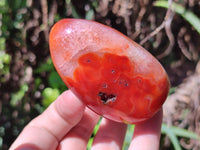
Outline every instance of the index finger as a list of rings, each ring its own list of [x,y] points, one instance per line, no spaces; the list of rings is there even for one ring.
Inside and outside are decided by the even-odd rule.
[[[26,145],[34,147],[36,147],[39,149],[56,149],[60,140],[65,136],[68,131],[72,128],[81,120],[83,113],[85,109],[85,105],[74,96],[71,91],[66,91],[57,98],[57,100],[52,103],[41,115],[37,117],[28,124],[23,130],[11,147],[10,150],[14,150],[18,147],[22,145]]]

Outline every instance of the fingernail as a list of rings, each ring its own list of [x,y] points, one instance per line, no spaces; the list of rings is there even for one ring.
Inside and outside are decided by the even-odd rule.
[[[41,150],[39,148],[33,145],[29,144],[23,144],[25,145],[21,145],[14,150]]]
[[[15,149],[17,150],[37,150],[35,148],[29,147],[21,147],[19,148]]]

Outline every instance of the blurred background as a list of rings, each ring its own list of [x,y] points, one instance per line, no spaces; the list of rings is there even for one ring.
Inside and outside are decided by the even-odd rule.
[[[126,35],[144,47],[158,59],[167,71],[171,82],[171,87],[168,99],[164,105],[164,116],[162,128],[162,134],[160,142],[160,149],[167,150],[200,150],[200,54],[200,0],[173,0],[164,1],[142,0],[41,0],[0,0],[0,149],[7,150],[26,124],[32,119],[44,111],[49,104],[56,99],[58,95],[67,89],[54,68],[49,51],[48,38],[50,29],[54,23],[63,18],[81,18],[90,20],[94,20],[112,27]],[[134,125],[129,125],[125,140],[123,149],[127,150],[134,129]],[[89,150],[94,136],[98,128],[97,124],[88,144]]]

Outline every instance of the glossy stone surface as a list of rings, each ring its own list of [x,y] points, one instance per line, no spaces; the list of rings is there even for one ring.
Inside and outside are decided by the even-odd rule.
[[[79,99],[83,101],[88,107],[97,113],[109,119],[120,122],[131,123],[137,123],[145,120],[151,117],[160,109],[168,94],[169,88],[169,81],[166,72],[160,64],[150,53],[133,41],[119,32],[109,27],[92,21],[77,19],[63,19],[55,24],[52,29],[50,35],[50,49],[52,58],[55,66],[59,74],[65,83]]]

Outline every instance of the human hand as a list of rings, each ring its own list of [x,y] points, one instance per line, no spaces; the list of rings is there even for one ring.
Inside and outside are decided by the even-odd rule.
[[[10,150],[63,150],[67,149],[72,150],[82,150],[86,149],[88,141],[92,133],[94,128],[100,117],[92,111],[90,109],[86,108],[84,104],[75,97],[70,90],[68,90],[59,96],[42,114],[31,121],[24,129],[15,141],[10,148]],[[158,150],[159,146],[160,132],[162,120],[162,109],[152,118],[135,126],[133,137],[132,141],[130,145],[129,150]],[[127,127],[126,124],[119,123],[103,118],[100,124],[100,127],[96,135],[92,146],[92,150],[100,150],[104,149],[109,150],[117,150],[122,149],[122,147]]]

